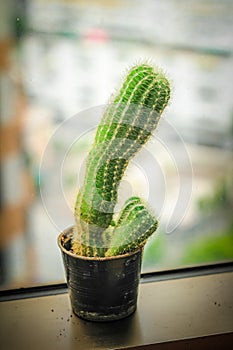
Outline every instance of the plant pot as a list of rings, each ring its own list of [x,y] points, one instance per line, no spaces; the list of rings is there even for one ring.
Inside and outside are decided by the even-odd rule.
[[[61,250],[66,274],[72,309],[76,315],[84,319],[94,321],[109,321],[118,320],[126,317],[133,313],[136,309],[141,266],[142,250],[140,249],[132,253],[111,257],[101,258],[80,256],[73,254],[71,250],[72,227],[67,229],[58,236],[58,243]]]

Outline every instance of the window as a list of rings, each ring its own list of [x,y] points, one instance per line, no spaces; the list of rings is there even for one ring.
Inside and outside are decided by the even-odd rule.
[[[143,272],[233,260],[232,138],[233,129],[232,74],[232,22],[233,6],[227,1],[173,1],[137,2],[137,6],[130,1],[109,3],[101,2],[50,1],[34,0],[14,3],[10,1],[0,5],[5,14],[0,28],[4,55],[1,61],[0,87],[1,123],[1,249],[0,254],[1,288],[8,288],[61,282],[64,278],[60,254],[55,241],[59,231],[72,224],[72,207],[86,152],[90,144],[93,130],[86,120],[82,127],[87,131],[67,149],[69,138],[69,121],[72,116],[88,108],[103,105],[120,80],[123,69],[140,58],[147,57],[164,68],[173,82],[174,89],[172,101],[158,130],[144,150],[133,162],[122,184],[120,200],[137,190],[148,199],[160,219],[159,231],[148,243],[144,251]],[[56,159],[66,154],[61,177],[63,192],[63,198],[57,191],[54,180],[58,174],[54,171]],[[68,127],[62,138],[56,138],[54,132],[62,123]],[[41,164],[44,150],[49,141],[49,162]],[[40,192],[46,195],[46,204],[42,201]]]

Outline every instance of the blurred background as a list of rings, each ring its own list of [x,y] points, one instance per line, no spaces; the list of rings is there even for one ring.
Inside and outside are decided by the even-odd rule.
[[[152,206],[160,217],[160,226],[155,236],[149,240],[144,252],[143,272],[222,262],[233,259],[233,63],[233,2],[229,0],[135,0],[97,0],[93,1],[75,0],[0,0],[0,166],[1,193],[0,198],[0,287],[4,289],[63,282],[64,274],[59,250],[56,241],[60,230],[72,224],[70,217],[63,209],[63,199],[52,184],[58,175],[53,165],[56,160],[67,152],[68,127],[62,138],[53,137],[55,129],[74,115],[86,109],[107,103],[109,96],[119,84],[126,69],[134,63],[146,58],[164,68],[173,84],[172,101],[165,114],[165,118],[175,131],[170,134],[165,124],[161,131],[176,159],[172,159],[168,149],[155,137],[147,146],[145,161],[146,173],[134,162],[127,174],[121,190],[127,197],[137,191],[148,197]],[[77,192],[77,174],[82,165],[91,142],[92,132],[86,134],[73,145],[63,170],[62,181],[63,191],[71,209]],[[184,186],[192,184],[192,194],[181,223],[169,235],[166,230],[166,224],[176,203],[180,185]],[[45,194],[59,222],[59,228],[54,223],[42,202],[40,190]],[[40,169],[43,151],[50,140],[50,160]],[[184,146],[188,153],[192,167],[191,173],[188,161],[182,163]],[[159,189],[161,184],[165,184],[166,196]],[[150,159],[154,160],[158,170],[151,164],[146,164]],[[148,173],[154,180],[154,184],[147,181]],[[179,158],[179,172],[176,162]]]

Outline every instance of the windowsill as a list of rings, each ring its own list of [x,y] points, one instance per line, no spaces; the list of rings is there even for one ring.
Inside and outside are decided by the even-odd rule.
[[[183,278],[142,283],[139,290],[138,309],[134,315],[124,320],[110,323],[93,323],[84,321],[78,318],[71,312],[68,293],[0,302],[0,340],[1,348],[5,350],[18,349],[22,350],[35,349],[49,350],[54,349],[80,349],[84,350],[99,349],[107,349],[136,348],[142,346],[148,349],[181,349],[208,348],[215,349],[218,343],[221,344],[221,348],[233,341],[233,272],[229,272]]]

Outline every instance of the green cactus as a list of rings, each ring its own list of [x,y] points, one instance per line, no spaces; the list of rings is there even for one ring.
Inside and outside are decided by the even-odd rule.
[[[94,142],[88,156],[84,183],[78,194],[75,209],[76,228],[73,239],[73,251],[77,254],[87,256],[107,256],[123,254],[132,251],[145,244],[146,240],[157,228],[157,220],[150,212],[138,197],[132,197],[126,203],[115,224],[114,219],[114,209],[117,202],[117,191],[129,161],[148,139],[158,123],[161,114],[168,103],[170,96],[170,89],[168,81],[162,72],[147,64],[141,64],[133,67],[129,72],[119,91],[103,113],[102,120],[97,130]]]

